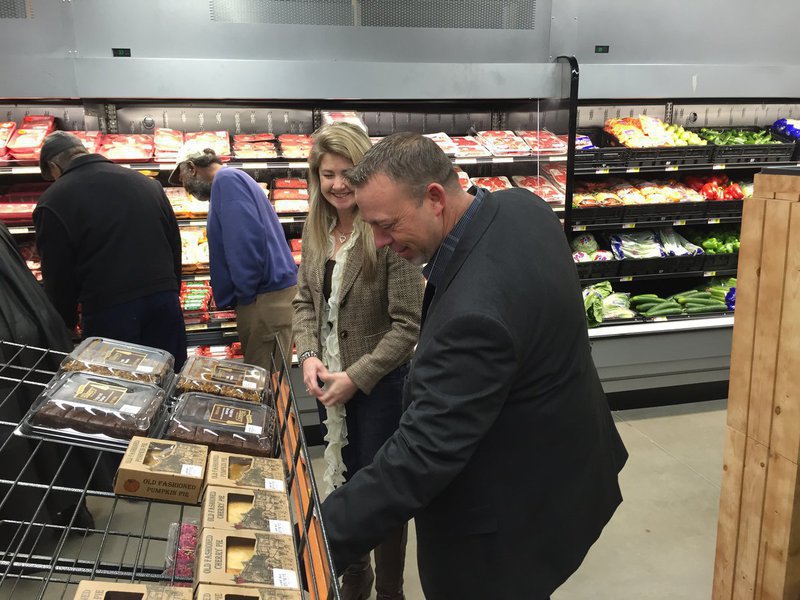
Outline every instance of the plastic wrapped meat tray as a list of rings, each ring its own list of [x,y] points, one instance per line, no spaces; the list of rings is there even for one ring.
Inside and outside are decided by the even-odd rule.
[[[0,203],[0,222],[8,224],[20,225],[32,223],[32,213],[36,207],[36,203]]]
[[[61,369],[65,371],[81,371],[163,386],[167,384],[174,367],[174,358],[169,352],[144,346],[97,337],[90,337],[85,340],[62,361]]]
[[[546,130],[541,130],[537,131],[517,131],[516,134],[524,140],[530,147],[532,152],[536,154],[565,154],[567,151],[567,144],[552,133]]]
[[[113,439],[126,440],[136,435],[145,435],[156,422],[166,393],[157,386],[80,372],[68,372],[60,375],[39,395],[31,410],[31,420],[34,425],[54,429],[67,429],[86,434],[106,436]]]
[[[187,361],[178,377],[177,391],[181,393],[193,391],[207,393],[257,403],[261,401],[267,386],[267,371],[261,367],[230,361],[223,361],[194,356]]]
[[[275,189],[272,193],[271,198],[276,201],[281,200],[309,200],[308,189]]]
[[[471,179],[472,184],[480,188],[484,188],[492,192],[508,189],[511,189],[513,186],[507,177],[501,176],[499,177],[476,177]]]
[[[495,156],[526,156],[531,154],[531,149],[520,136],[515,135],[513,131],[492,130],[478,132],[478,138],[483,145]]]
[[[452,142],[457,146],[455,153],[455,158],[462,158],[485,157],[491,156],[491,152],[487,149],[477,140],[471,136],[465,136],[461,137],[455,137],[451,138]]]
[[[190,142],[212,149],[221,160],[228,160],[231,155],[231,150],[229,134],[227,131],[209,131],[205,132],[194,132],[185,134],[185,141],[188,145]]]
[[[274,180],[274,187],[277,189],[307,189],[308,185],[307,180],[303,179],[295,178],[282,178]]]
[[[83,143],[88,153],[97,153],[100,147],[103,135],[100,131],[69,131],[68,133],[77,136]]]
[[[178,399],[174,414],[166,430],[165,438],[180,441],[207,445],[211,450],[271,457],[274,453],[274,437],[275,413],[273,408],[264,404],[245,402],[203,393],[190,392],[181,395]]]
[[[541,176],[513,176],[514,184],[518,187],[526,189],[534,193],[547,202],[553,204],[563,204],[565,201],[565,195],[547,180]]]
[[[16,123],[12,122],[0,122],[0,156],[4,156],[7,154],[8,150],[7,146],[13,135],[16,130]]]
[[[98,153],[113,161],[148,161],[152,159],[154,150],[154,144],[152,136],[144,134],[133,134],[129,135],[121,134],[107,134],[102,137],[99,147]]]

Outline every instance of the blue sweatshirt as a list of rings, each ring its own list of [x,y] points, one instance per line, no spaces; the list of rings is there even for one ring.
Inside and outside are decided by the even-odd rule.
[[[251,304],[258,294],[285,289],[297,283],[297,269],[287,243],[283,229],[265,193],[248,174],[234,168],[223,168],[217,172],[213,180],[207,226],[212,291],[218,308]]]

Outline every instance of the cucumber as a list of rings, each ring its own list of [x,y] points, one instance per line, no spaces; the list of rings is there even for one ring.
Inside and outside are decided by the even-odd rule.
[[[642,302],[649,300],[657,300],[660,298],[655,294],[643,294],[634,296],[630,299],[631,303],[635,303]]]
[[[701,298],[692,298],[690,302],[687,302],[687,305],[690,304],[709,306],[712,306],[722,304],[724,305],[725,303],[717,299],[713,298],[707,298],[709,299]]]
[[[659,311],[669,309],[676,309],[680,312],[681,308],[680,305],[673,301],[666,301],[653,307],[645,312],[645,316],[654,316],[654,313],[658,313]]]
[[[722,312],[727,310],[727,306],[699,306],[688,308],[684,311],[688,314],[699,314],[713,312]]]
[[[652,310],[645,314],[648,317],[652,317],[665,316],[678,315],[683,314],[683,310],[680,307],[675,306],[669,307],[662,308],[658,310]]]
[[[708,292],[700,292],[695,294],[686,296],[680,295],[675,298],[679,304],[683,305],[693,301],[696,299],[712,299],[712,294]]]
[[[652,302],[650,303],[643,303],[636,306],[635,309],[638,312],[643,313],[657,306],[663,302]]]

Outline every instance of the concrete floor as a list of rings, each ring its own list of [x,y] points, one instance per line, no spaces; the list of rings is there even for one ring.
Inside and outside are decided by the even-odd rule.
[[[707,600],[711,595],[717,517],[724,442],[725,400],[687,405],[616,412],[615,419],[630,456],[621,478],[624,502],[578,571],[553,596],[553,600]],[[409,539],[405,590],[407,600],[424,600],[416,568],[416,542],[412,526]]]

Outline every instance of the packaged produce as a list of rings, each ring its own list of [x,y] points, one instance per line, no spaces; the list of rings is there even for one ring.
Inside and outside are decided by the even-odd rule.
[[[611,283],[607,281],[603,281],[589,286],[583,289],[582,293],[587,321],[588,326],[592,327],[596,326],[603,321],[604,317],[603,306],[603,300],[608,296],[613,293]]]
[[[728,229],[716,229],[711,231],[700,232],[689,230],[688,237],[695,244],[701,247],[706,253],[711,255],[720,254],[729,254],[738,253],[740,246],[739,234],[737,231]]]
[[[198,565],[196,571],[196,584],[216,584],[249,587],[267,587],[293,589],[299,589],[294,543],[292,537],[279,534],[241,530],[235,532],[211,529],[202,530],[198,552]]]
[[[230,361],[223,361],[200,357],[191,357],[184,366],[178,377],[177,392],[200,392],[253,402],[260,402],[267,387],[267,371],[261,367]]]
[[[733,200],[742,199],[746,197],[745,191],[739,183],[731,182],[727,175],[699,176],[690,175],[683,178],[683,182],[697,192],[706,200],[712,201],[719,200]]]
[[[575,145],[576,151],[584,150],[595,149],[596,147],[589,136],[580,134],[576,134],[575,141]]]
[[[800,120],[794,119],[790,119],[780,118],[773,125],[773,129],[781,133],[782,134],[795,139],[800,139]]]
[[[116,599],[125,600],[192,600],[192,590],[188,588],[169,586],[160,583],[123,583],[110,581],[88,580],[80,580],[73,600],[112,600]]]
[[[507,189],[511,189],[513,186],[507,177],[501,176],[497,177],[477,177],[471,178],[472,184],[480,188],[485,188],[491,192],[495,192]]]
[[[753,145],[772,144],[776,142],[771,133],[768,129],[754,131],[745,129],[729,128],[731,129],[722,129],[702,128],[698,131],[700,137],[716,145]]]
[[[630,309],[630,295],[626,293],[613,293],[602,299],[603,319],[627,319],[636,317],[636,313]]]
[[[592,258],[590,254],[582,251],[576,251],[572,254],[574,262],[591,262]]]
[[[285,492],[286,488],[283,463],[278,459],[212,451],[209,455],[206,485],[232,488],[265,489],[274,492]]]
[[[600,248],[594,235],[589,233],[576,236],[571,243],[571,247],[574,252],[583,252],[587,254],[591,254],[597,251]]]
[[[208,450],[205,446],[174,441],[148,438],[136,436],[132,438],[119,466],[114,483],[114,493],[118,495],[131,496],[189,504],[197,504],[202,491]]]
[[[604,250],[598,250],[591,255],[592,261],[602,261],[615,260],[612,252]]]
[[[81,371],[120,378],[163,386],[172,372],[174,365],[174,357],[169,353],[159,349],[98,337],[91,337],[86,339],[62,361],[61,367],[62,371]]]
[[[202,529],[213,529],[231,531],[247,530],[254,531],[262,531],[291,536],[292,529],[288,498],[285,493],[263,490],[239,489],[207,485],[202,502]]]
[[[552,133],[544,129],[537,131],[515,131],[516,135],[522,138],[526,144],[530,147],[532,152],[536,154],[566,154],[567,150],[567,144]]]
[[[696,134],[678,125],[664,123],[661,119],[645,115],[640,115],[636,117],[613,118],[606,121],[605,130],[617,139],[621,145],[632,148],[672,147],[679,146],[701,146],[709,144],[706,140],[702,139]]]
[[[60,430],[71,430],[85,434],[100,435],[117,440],[126,440],[136,435],[142,435],[148,432],[155,422],[165,398],[165,391],[154,385],[118,379],[82,372],[67,372],[57,376],[39,396],[32,407],[32,423],[37,426]]]
[[[505,131],[492,130],[478,132],[478,140],[495,156],[526,156],[531,154],[530,148],[521,137],[517,136],[513,131]]]
[[[610,239],[612,251],[616,259],[621,260],[628,259],[661,258],[666,255],[656,235],[653,231],[642,231],[638,232],[624,233],[622,232],[611,235]]]
[[[690,242],[682,236],[669,227],[658,229],[658,236],[665,253],[669,256],[677,256],[700,255],[704,254],[703,248]]]
[[[203,393],[190,392],[180,395],[164,438],[187,442],[201,443],[216,451],[244,453],[271,457],[274,453],[275,411],[271,406],[249,402],[244,402]]]
[[[283,589],[263,588],[259,589],[217,585],[201,584],[197,586],[195,593],[195,600],[303,600],[303,596],[301,592],[293,590]]]

